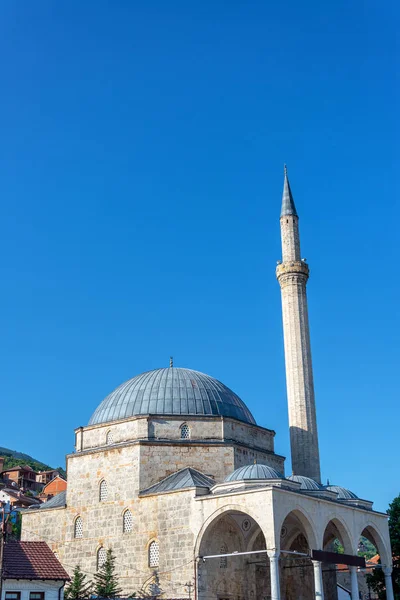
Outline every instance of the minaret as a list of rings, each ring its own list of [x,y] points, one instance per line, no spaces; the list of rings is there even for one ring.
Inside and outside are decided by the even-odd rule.
[[[301,259],[298,218],[289,183],[286,166],[285,165],[282,204],[280,220],[282,251],[282,261],[277,267],[276,273],[281,289],[288,405],[289,415],[292,468],[294,474],[311,477],[320,483],[320,465],[313,378],[306,289],[309,272],[305,259]]]

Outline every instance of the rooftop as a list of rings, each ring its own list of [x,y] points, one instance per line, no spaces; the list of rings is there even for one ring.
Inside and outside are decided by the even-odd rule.
[[[4,551],[2,579],[18,579],[41,580],[61,580],[66,581],[70,579],[68,574],[64,569],[45,541],[9,541],[4,546]]]
[[[185,368],[169,367],[146,372],[135,377],[122,384],[104,399],[93,414],[88,425],[104,423],[139,415],[143,415],[220,416],[230,417],[249,424],[255,424],[255,420],[246,405],[232,390],[216,379],[203,373]]]

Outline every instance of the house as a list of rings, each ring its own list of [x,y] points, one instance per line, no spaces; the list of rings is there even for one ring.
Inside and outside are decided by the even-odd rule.
[[[39,506],[42,502],[37,498],[33,497],[24,495],[18,488],[13,489],[5,487],[0,490],[0,504],[9,502],[11,507],[14,509],[17,508],[28,508],[32,506]]]
[[[71,579],[45,541],[39,541],[27,542],[15,541],[9,541],[4,546],[2,578],[2,591],[0,600],[63,600],[65,583]]]
[[[45,485],[42,491],[39,495],[39,498],[44,502],[45,502],[60,493],[66,491],[67,487],[67,481],[60,476],[56,476],[55,478],[50,481],[47,485]]]
[[[0,476],[3,480],[5,482],[10,485],[15,484],[19,488],[25,491],[29,490],[33,492],[41,491],[44,485],[36,480],[36,472],[28,465],[21,466],[19,465],[1,471]]]
[[[36,474],[36,481],[45,485],[52,481],[55,478],[60,476],[60,474],[58,470],[50,469],[52,470],[40,471]]]

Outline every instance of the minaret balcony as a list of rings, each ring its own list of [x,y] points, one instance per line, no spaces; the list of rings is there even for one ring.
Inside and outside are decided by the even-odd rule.
[[[299,275],[307,280],[309,276],[309,265],[303,260],[298,261],[289,261],[278,264],[276,270],[276,275],[278,279],[287,275]]]

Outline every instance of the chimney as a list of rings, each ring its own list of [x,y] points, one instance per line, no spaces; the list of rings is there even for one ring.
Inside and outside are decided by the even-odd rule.
[[[4,464],[5,458],[1,456],[0,457],[0,472],[3,471]]]

